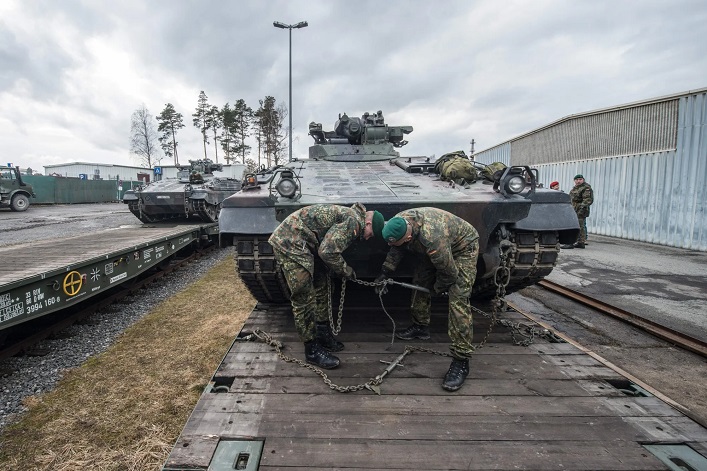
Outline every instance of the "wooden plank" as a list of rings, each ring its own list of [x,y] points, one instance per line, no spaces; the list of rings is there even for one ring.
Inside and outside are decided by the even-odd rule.
[[[623,393],[610,387],[605,381],[598,380],[536,379],[506,379],[488,378],[468,380],[459,394],[473,396],[517,396],[521,401],[523,396],[564,396],[568,397],[591,396],[607,396],[624,397]],[[288,393],[297,394],[320,393],[326,389],[321,379],[317,377],[281,377],[237,378],[229,389],[233,393],[245,393],[256,392],[270,394]],[[439,378],[410,378],[390,377],[381,386],[381,394],[394,395],[429,395],[450,396],[441,387],[441,374]],[[366,390],[362,394],[372,394]]]
[[[555,368],[537,355],[501,355],[487,354],[472,357],[469,379],[562,379],[617,378],[616,372],[600,364],[590,365],[576,365],[570,360],[580,358],[585,362],[587,357],[569,356],[565,366]],[[293,363],[284,362],[273,352],[261,353],[227,354],[217,371],[218,376],[237,377],[246,377],[303,376],[317,378],[312,372]],[[392,362],[402,351],[382,354],[350,353],[341,352],[337,353],[342,362],[338,368],[326,372],[330,378],[370,378],[380,374],[387,366],[384,362]],[[397,367],[388,378],[422,377],[431,378],[441,378],[446,372],[451,362],[449,357],[415,352],[407,356],[403,361],[404,367]],[[304,352],[288,351],[287,356],[304,360]]]
[[[545,355],[587,355],[572,344],[564,343],[547,343],[541,340],[526,347],[514,345],[507,342],[495,343],[488,343],[482,348],[475,351],[474,355],[494,354],[499,355],[511,355],[537,353]],[[358,341],[348,340],[352,337],[346,335],[337,337],[345,343],[345,352],[376,353],[388,352],[391,338],[387,337],[388,342]],[[274,351],[273,347],[259,341],[237,341],[230,350],[233,353],[258,353]],[[416,341],[414,345],[445,351],[449,346],[449,342]],[[297,338],[285,345],[289,349],[297,348],[298,352],[303,351],[303,347]],[[414,343],[396,339],[393,348],[401,352],[401,346]],[[283,341],[280,336],[276,340]]]
[[[185,440],[189,437],[196,438],[215,434],[223,438],[234,439],[250,437],[285,438],[289,437],[323,439],[342,437],[355,439],[390,440],[394,439],[444,441],[454,436],[454,440],[469,441],[484,441],[492,438],[505,441],[604,441],[609,437],[617,441],[654,441],[657,435],[676,442],[686,437],[666,421],[672,419],[634,418],[629,420],[643,420],[643,427],[636,427],[619,417],[566,417],[484,416],[471,418],[455,415],[438,417],[433,422],[426,417],[411,415],[376,415],[351,413],[345,416],[326,415],[303,412],[295,416],[276,414],[232,413],[216,411],[199,411],[195,418],[199,418],[197,427],[190,428],[183,433]],[[659,434],[653,433],[656,426],[665,429]]]
[[[265,443],[260,469],[288,468],[294,466],[309,467],[358,469],[379,468],[413,470],[526,469],[592,471],[613,470],[665,470],[665,466],[638,444],[632,443],[607,441],[599,442],[590,441],[512,442],[512,449],[506,441],[427,441],[398,439],[384,440],[361,440],[345,438],[331,439],[316,439],[268,438]]]
[[[352,394],[344,395],[330,392],[319,394],[261,394],[257,393],[209,394],[203,395],[195,410],[219,410],[226,412],[270,413],[294,416],[304,410],[314,413],[347,415],[354,411],[359,414],[414,415],[433,417],[451,415],[470,416],[517,415],[538,416],[596,417],[607,416],[632,417],[678,417],[680,413],[658,399],[651,397],[556,397],[526,396],[521,400],[513,396],[465,396],[451,393],[443,401],[431,395],[401,396],[394,395]]]

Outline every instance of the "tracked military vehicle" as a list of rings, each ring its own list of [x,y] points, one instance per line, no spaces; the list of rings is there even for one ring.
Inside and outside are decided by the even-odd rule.
[[[223,201],[219,220],[221,246],[235,245],[236,270],[258,302],[283,303],[288,301],[287,287],[267,240],[272,232],[285,217],[303,206],[320,203],[348,205],[361,201],[368,209],[379,210],[387,220],[400,211],[415,207],[432,206],[446,210],[470,222],[480,234],[477,274],[472,296],[489,298],[496,294],[497,268],[503,264],[511,271],[506,292],[512,292],[541,280],[553,270],[562,243],[574,242],[579,229],[578,222],[567,194],[539,187],[537,171],[525,166],[489,167],[471,162],[481,178],[465,180],[439,174],[440,162],[424,156],[401,157],[397,149],[407,144],[405,137],[413,131],[412,126],[390,126],[385,124],[382,112],[354,118],[341,114],[332,131],[324,131],[321,124],[311,122],[308,133],[315,139],[307,159],[297,159],[284,165],[246,176],[241,190]],[[374,279],[379,273],[389,247],[381,240],[355,242],[343,255],[360,278]],[[401,266],[395,277],[411,276],[413,266]]]
[[[150,183],[125,192],[123,202],[128,204],[130,211],[144,223],[152,223],[172,219],[179,219],[198,218],[205,222],[217,222],[221,203],[225,198],[238,191],[241,187],[241,181],[233,178],[219,177],[214,176],[214,171],[222,171],[222,165],[213,163],[209,158],[201,160],[189,160],[189,167],[180,167],[177,178],[168,178]]]

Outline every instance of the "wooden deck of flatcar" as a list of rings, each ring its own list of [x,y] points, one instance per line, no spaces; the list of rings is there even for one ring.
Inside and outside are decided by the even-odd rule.
[[[347,469],[502,470],[671,470],[642,445],[647,444],[688,444],[688,452],[707,454],[707,430],[655,396],[631,397],[612,385],[626,382],[625,378],[569,343],[550,343],[538,337],[530,347],[514,346],[508,328],[495,326],[486,346],[473,354],[470,376],[460,391],[448,394],[440,386],[451,359],[425,353],[412,353],[386,377],[379,396],[368,390],[343,394],[330,390],[314,372],[279,359],[270,345],[236,339],[213,377],[215,388],[204,393],[165,464],[164,470],[206,469],[315,470]],[[326,373],[338,385],[360,384],[377,375],[403,351],[405,343],[398,340],[389,350],[392,325],[378,305],[345,309],[341,339],[346,345],[340,367]],[[284,354],[304,359],[303,346],[298,340],[289,309],[269,310],[262,306],[253,310],[242,332],[262,329],[285,344]],[[447,352],[446,305],[434,306],[431,340],[408,343]],[[476,314],[474,340],[478,343],[487,332],[489,320]],[[389,309],[400,329],[408,323],[404,308]],[[519,313],[502,313],[505,319],[528,322]]]
[[[131,225],[69,238],[41,240],[18,245],[0,247],[0,330],[57,311],[103,292],[128,280],[167,259],[189,245],[202,242],[201,238],[218,234],[218,225],[214,223]]]
[[[31,242],[26,244],[0,247],[0,287],[9,283],[39,275],[58,269],[69,268],[106,255],[118,253],[162,239],[166,240],[182,233],[191,231],[200,224],[183,225],[167,224],[161,225],[139,225],[123,227],[64,239],[54,239]]]

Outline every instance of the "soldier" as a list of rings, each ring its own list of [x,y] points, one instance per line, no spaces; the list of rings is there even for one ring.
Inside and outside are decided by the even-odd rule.
[[[298,333],[305,346],[306,361],[320,367],[330,369],[339,365],[340,360],[329,352],[342,350],[345,346],[333,337],[328,321],[327,269],[338,277],[356,279],[355,273],[342,257],[342,253],[357,239],[369,239],[375,235],[380,237],[385,218],[377,211],[367,211],[362,204],[356,203],[350,208],[337,205],[318,204],[303,208],[291,214],[278,226],[269,239],[276,259],[282,268],[291,293],[292,309]]]
[[[476,266],[479,250],[478,233],[472,225],[457,216],[440,209],[427,207],[408,210],[399,213],[385,224],[382,235],[391,247],[383,266],[381,275],[375,280],[379,282],[391,276],[403,258],[405,248],[420,258],[414,273],[413,283],[432,289],[438,294],[449,293],[448,333],[452,342],[450,348],[453,359],[442,384],[444,390],[453,391],[460,389],[469,372],[469,359],[473,351],[472,341],[473,327],[469,298],[476,275]],[[408,341],[415,338],[429,339],[430,307],[430,295],[415,290],[412,295],[411,310],[413,324],[395,336]]]
[[[583,175],[579,174],[574,177],[575,185],[569,193],[572,205],[577,215],[580,228],[578,239],[574,244],[561,245],[561,249],[567,249],[580,248],[584,250],[587,236],[586,219],[590,213],[590,207],[593,202],[593,191],[590,185],[585,182]]]

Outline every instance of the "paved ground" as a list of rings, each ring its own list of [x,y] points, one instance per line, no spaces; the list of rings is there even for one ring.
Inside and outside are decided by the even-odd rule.
[[[120,227],[126,225],[142,225],[140,221],[129,212],[126,203],[114,203],[82,204],[68,205],[32,205],[25,212],[14,212],[8,209],[0,209],[0,246],[14,245],[37,240],[43,240],[54,237],[59,238],[73,237],[87,233]]]
[[[548,279],[631,312],[642,315],[655,322],[667,323],[669,327],[707,341],[707,319],[705,315],[707,302],[707,252],[700,252],[614,238],[592,235],[589,245],[584,249],[562,250],[558,265]]]

